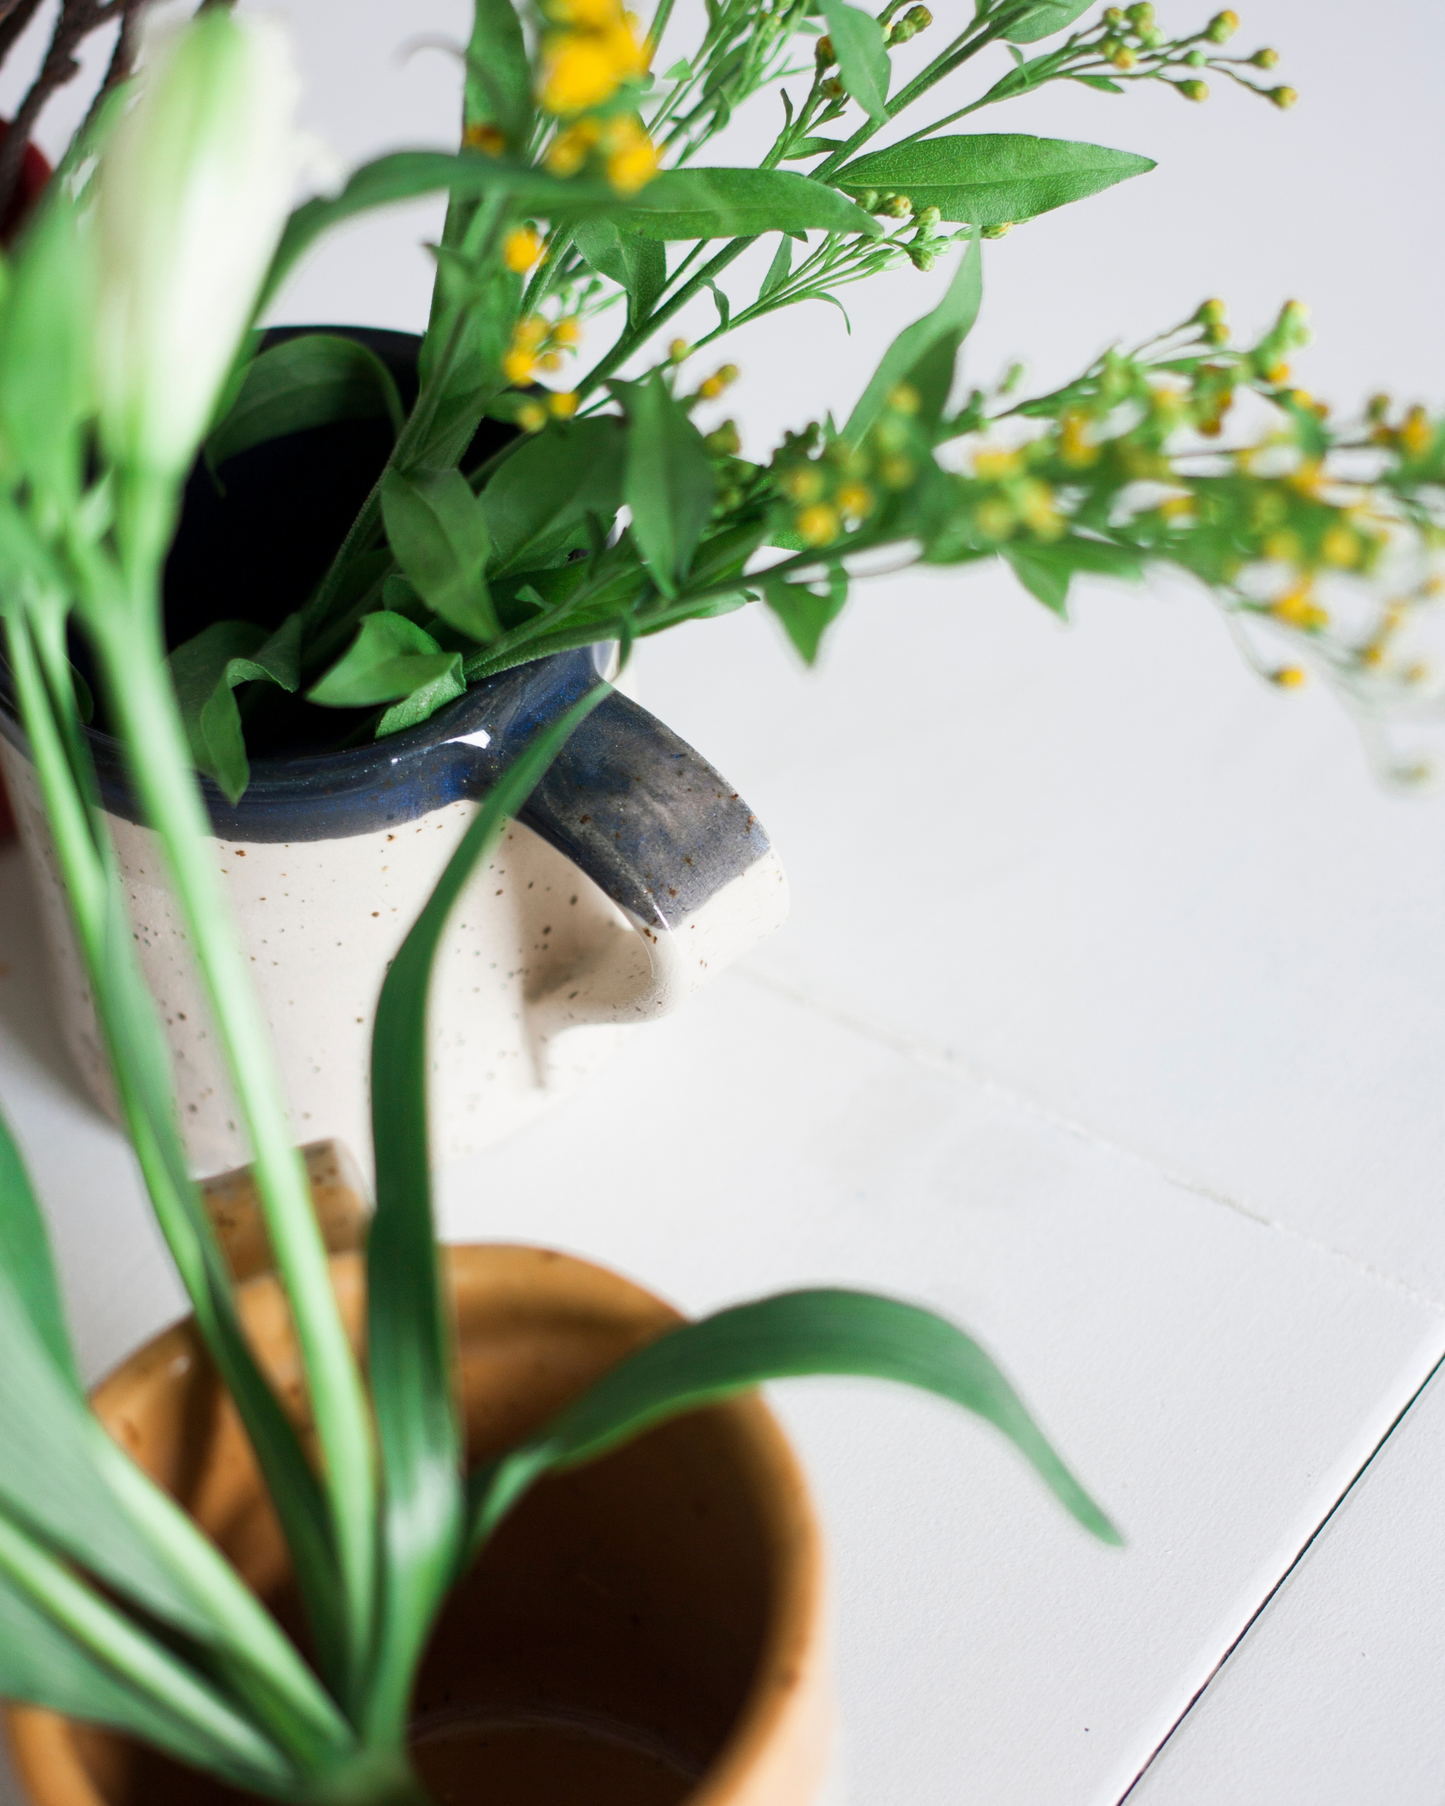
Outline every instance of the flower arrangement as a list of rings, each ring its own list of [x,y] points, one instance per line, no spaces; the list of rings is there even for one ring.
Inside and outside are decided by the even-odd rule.
[[[1148,160],[1091,145],[943,128],[1055,80],[1113,93],[1153,80],[1198,103],[1211,72],[1287,107],[1292,90],[1258,85],[1274,53],[1227,57],[1233,13],[1172,39],[1145,3],[1080,26],[1077,0],[993,0],[895,89],[895,58],[934,26],[927,7],[890,4],[876,17],[838,0],[718,0],[689,54],[652,76],[672,0],[643,28],[613,0],[477,0],[457,153],[396,152],[288,213],[302,151],[291,123],[296,80],[276,32],[209,6],[104,100],[5,268],[0,303],[0,601],[7,660],[137,1159],[204,1339],[247,1432],[289,1544],[315,1653],[314,1670],[210,1543],[101,1431],[81,1395],[39,1212],[12,1141],[0,1145],[0,1692],[123,1729],[233,1784],[279,1800],[423,1801],[405,1744],[412,1682],[438,1611],[477,1550],[532,1484],[691,1408],[775,1377],[825,1371],[875,1375],[929,1389],[995,1422],[1087,1529],[1116,1536],[976,1343],[927,1311],[860,1293],[803,1291],[740,1306],[653,1342],[501,1460],[467,1474],[431,1206],[424,1050],[427,982],[448,909],[601,688],[537,734],[482,806],[384,983],[371,1051],[377,1212],[369,1243],[365,1378],[348,1342],[257,1011],[208,854],[198,770],[238,796],[268,690],[361,714],[379,737],[421,721],[474,682],[561,649],[638,637],[761,599],[810,660],[865,557],[955,565],[1002,556],[1037,599],[1061,612],[1077,572],[1132,576],[1163,562],[1197,576],[1236,625],[1278,635],[1298,653],[1257,655],[1276,683],[1293,685],[1306,659],[1369,707],[1416,685],[1396,638],[1430,588],[1445,435],[1426,415],[1375,404],[1359,429],[1340,429],[1291,382],[1286,360],[1305,332],[1292,304],[1257,345],[1232,349],[1217,302],[1147,346],[1108,353],[1062,390],[1018,401],[1016,379],[955,399],[954,363],[980,306],[984,239],[1148,169]],[[141,982],[82,727],[93,699],[71,660],[73,628],[90,648],[102,707],[162,845],[255,1151],[256,1187],[298,1338],[315,1462],[256,1364],[222,1254],[182,1151],[160,1026]],[[222,620],[167,648],[159,588],[187,474],[198,451],[223,486],[227,459],[304,426],[371,415],[394,425],[387,463],[305,605],[278,621]],[[697,353],[736,325],[906,262],[922,268],[956,259],[943,300],[895,339],[849,416],[790,434],[765,464],[743,459],[731,424],[702,433],[692,412],[725,392],[732,371],[686,374]],[[404,408],[389,371],[354,342],[317,332],[269,345],[251,325],[319,234],[362,209],[441,189],[450,195],[415,402]],[[760,168],[709,168],[694,161],[736,107],[776,85],[785,123]],[[879,151],[873,135],[999,45],[1011,64],[983,93]],[[717,300],[718,327],[696,344],[655,345],[668,320],[704,290]],[[735,303],[721,281],[760,236],[779,239],[755,298]],[[620,325],[612,346],[581,375],[570,361],[609,313]],[[1242,444],[1225,442],[1234,408],[1265,423]],[[486,419],[509,429],[493,451],[472,454]]]

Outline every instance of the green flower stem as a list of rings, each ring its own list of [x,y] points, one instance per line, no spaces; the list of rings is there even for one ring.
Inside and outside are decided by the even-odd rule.
[[[579,395],[584,397],[592,392],[662,325],[757,240],[754,236],[732,240],[689,281],[669,299],[665,301],[632,331],[624,333],[612,349],[594,368],[579,387]]]
[[[277,1748],[171,1652],[133,1625],[120,1611],[6,1519],[0,1515],[0,1575],[101,1664],[127,1682],[216,1750],[217,1756],[233,1774],[238,1770],[271,1789],[288,1788],[296,1773]]]
[[[369,1646],[375,1614],[376,1461],[365,1394],[330,1282],[326,1253],[273,1064],[267,1029],[239,952],[202,802],[166,667],[156,595],[160,553],[170,525],[162,487],[143,476],[122,488],[119,538],[128,551],[125,590],[86,610],[138,796],[161,841],[254,1151],[255,1178],[277,1266],[292,1307],[323,1464],[323,1476],[346,1603],[351,1692]]]
[[[466,331],[466,312],[459,307],[451,321],[442,350],[421,388],[417,400],[381,471],[318,587],[302,611],[307,642],[304,667],[309,674],[328,662],[339,649],[330,616],[335,597],[354,559],[374,546],[381,524],[381,494],[385,477],[392,469],[405,470],[432,458],[442,464],[454,462],[462,453],[483,416],[484,403],[460,444],[430,444],[429,436]],[[498,197],[488,197],[467,226],[464,251],[480,261],[493,251],[508,216],[507,202]]]
[[[169,1056],[134,959],[131,934],[112,941],[106,925],[128,920],[110,842],[95,831],[83,785],[95,786],[83,760],[64,637],[64,608],[32,610],[29,624],[13,618],[6,624],[9,659],[60,871],[110,1058],[121,1107],[158,1220],[196,1314],[199,1329],[241,1414],[287,1537],[325,1671],[337,1675],[343,1669],[334,1556],[326,1536],[319,1494],[296,1435],[255,1365],[235,1312],[228,1269],[189,1177],[168,1089]],[[165,1076],[165,1107],[158,1112],[140,1078],[146,1070]],[[69,721],[58,723],[51,695],[71,701]],[[51,691],[47,690],[32,635],[45,656]],[[137,1001],[133,1011],[122,1007],[126,994]]]
[[[1027,0],[1020,0],[1019,4],[1002,9],[976,32],[962,34],[887,103],[885,108],[890,122],[931,88],[993,41],[1026,9]],[[814,179],[825,180],[848,160],[882,128],[868,118],[849,139],[809,173]]]
[[[435,1802],[417,1777],[404,1751],[362,1749],[351,1759],[327,1771],[295,1796],[302,1806],[435,1806]]]

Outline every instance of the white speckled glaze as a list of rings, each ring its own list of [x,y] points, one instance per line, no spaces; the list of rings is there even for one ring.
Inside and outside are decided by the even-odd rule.
[[[462,893],[438,958],[431,1000],[431,1098],[434,1158],[446,1162],[518,1129],[569,1093],[609,1057],[624,1026],[664,1014],[781,921],[788,905],[786,879],[771,851],[671,928],[634,918],[533,830],[514,821],[494,858]],[[272,1029],[298,1143],[336,1136],[358,1151],[370,1148],[368,1071],[371,1024],[385,969],[479,805],[463,799],[385,831],[339,839],[278,843],[215,842],[240,933]],[[188,1149],[199,1173],[237,1166],[250,1156],[151,831],[108,814],[129,896],[142,966],[169,1032]],[[113,1088],[29,760],[5,742],[0,755],[43,911],[61,1030],[87,1088],[103,1110],[116,1114]]]

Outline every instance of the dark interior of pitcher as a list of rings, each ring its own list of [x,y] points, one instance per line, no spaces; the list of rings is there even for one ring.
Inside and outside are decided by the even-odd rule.
[[[185,487],[182,515],[164,574],[164,619],[167,644],[172,650],[217,621],[242,619],[272,630],[307,602],[382,470],[393,443],[392,427],[385,417],[345,419],[272,439],[228,459],[215,473],[199,460]],[[374,711],[322,710],[270,684],[256,684],[242,695],[248,749],[254,758],[324,750],[361,728]],[[338,333],[363,343],[379,357],[396,381],[404,409],[416,401],[418,336],[368,327],[279,327],[266,334],[267,347],[310,332]],[[491,421],[482,423],[462,466],[480,462],[507,441],[514,429]],[[94,690],[93,669],[79,642],[72,655]]]

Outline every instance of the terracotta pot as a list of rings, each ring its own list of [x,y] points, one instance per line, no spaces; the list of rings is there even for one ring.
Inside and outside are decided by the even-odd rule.
[[[677,1420],[584,1470],[542,1482],[504,1525],[439,1622],[414,1699],[413,1739],[419,1765],[439,1806],[812,1806],[823,1777],[832,1718],[819,1535],[802,1477],[774,1418],[752,1397]],[[564,1255],[520,1246],[468,1246],[449,1250],[470,1456],[479,1461],[516,1441],[624,1355],[679,1319],[669,1307],[617,1275]],[[96,1390],[95,1408],[114,1436],[173,1491],[289,1626],[297,1623],[283,1542],[236,1418],[188,1321],[159,1336]],[[7,1715],[15,1765],[35,1806],[206,1806],[241,1797],[117,1736],[32,1708],[11,1708]],[[278,1284],[266,1274],[240,1290],[246,1325],[283,1398],[299,1395],[296,1350]],[[364,1273],[361,1256],[333,1258],[334,1282],[353,1333],[362,1320]]]

